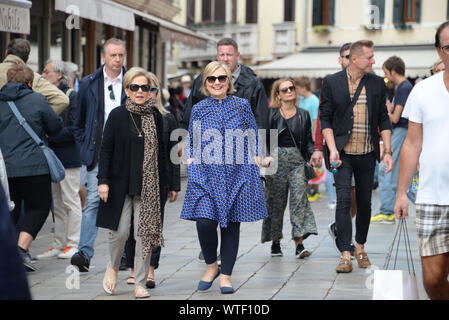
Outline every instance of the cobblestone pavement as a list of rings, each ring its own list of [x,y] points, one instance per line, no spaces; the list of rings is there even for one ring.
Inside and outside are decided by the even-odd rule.
[[[290,238],[291,230],[288,210],[284,220],[284,238],[281,243],[284,257],[270,257],[270,243],[260,244],[262,223],[242,223],[239,253],[232,278],[232,282],[236,292],[232,295],[221,295],[217,280],[207,292],[196,291],[198,282],[206,268],[197,259],[200,250],[194,223],[179,219],[185,192],[180,192],[178,200],[172,204],[167,204],[164,229],[165,245],[163,249],[159,268],[156,272],[157,287],[150,290],[151,300],[370,300],[372,296],[371,282],[373,274],[372,270],[359,269],[353,260],[354,270],[351,274],[336,274],[335,268],[340,258],[335,249],[327,230],[328,226],[334,219],[334,212],[327,207],[327,193],[321,185],[322,199],[312,203],[319,234],[311,237],[304,242],[305,246],[312,251],[312,255],[304,260],[296,259],[294,243]],[[29,283],[33,299],[40,300],[134,300],[133,286],[125,284],[130,271],[120,271],[116,293],[112,296],[105,293],[102,287],[102,281],[108,260],[107,230],[100,229],[95,246],[95,253],[89,273],[78,278],[68,260],[57,259],[37,262],[38,270],[28,274]],[[374,267],[382,268],[397,225],[371,224],[366,250]],[[44,227],[30,249],[31,255],[35,256],[51,247],[53,223],[50,216]],[[413,222],[414,210],[408,222],[419,291],[421,299],[428,299],[422,285],[421,265],[417,253],[416,229]],[[379,192],[374,190],[372,203],[373,215],[377,212],[379,205]],[[399,257],[398,267],[406,271],[405,253]],[[182,186],[185,191],[186,181],[184,177]]]

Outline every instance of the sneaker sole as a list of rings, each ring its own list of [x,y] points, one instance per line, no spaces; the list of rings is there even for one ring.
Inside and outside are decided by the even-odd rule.
[[[340,254],[341,253],[338,247],[337,246],[336,241],[336,237],[333,232],[331,228],[331,227],[333,224],[332,222],[330,225],[329,223],[327,230],[328,228],[328,232],[332,240],[333,245],[335,250]]]
[[[281,253],[273,253],[272,252],[271,257],[281,257],[284,255]]]
[[[59,256],[55,255],[54,256],[46,257],[42,257],[36,256],[36,259],[39,261],[43,261],[55,259]]]
[[[307,249],[305,249],[298,255],[295,256],[299,259],[303,259],[307,257],[311,256],[312,253]]]
[[[36,266],[26,263],[24,263],[24,266],[27,272],[33,272],[37,270]]]

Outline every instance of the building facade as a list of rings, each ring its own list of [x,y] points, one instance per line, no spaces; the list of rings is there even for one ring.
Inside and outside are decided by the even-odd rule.
[[[437,58],[433,45],[436,28],[443,22],[449,19],[449,0],[280,0],[276,1],[264,0],[183,0],[180,4],[181,11],[176,15],[175,20],[217,39],[225,36],[234,38],[239,44],[243,62],[254,67],[262,79],[272,79],[284,76],[295,76],[305,75],[317,79],[338,70],[338,49],[342,44],[362,39],[371,39],[376,44],[376,72],[380,73],[383,62],[391,55],[403,56],[408,68],[410,78],[415,78],[428,76],[430,67]],[[205,50],[187,50],[180,45],[178,58],[180,66],[187,68],[198,68],[215,58],[215,46],[210,46]]]
[[[29,26],[22,26],[18,30],[2,28],[0,34],[0,57],[3,61],[7,43],[15,37],[23,37],[29,39],[32,45],[31,54],[28,64],[36,71],[41,72],[45,63],[48,59],[70,61],[78,65],[80,77],[92,73],[102,64],[101,57],[101,47],[105,40],[112,37],[116,37],[125,41],[127,50],[126,67],[139,66],[155,73],[160,78],[163,85],[167,84],[167,70],[166,47],[176,42],[181,42],[187,47],[203,48],[207,46],[208,38],[203,36],[192,30],[176,24],[171,21],[181,10],[178,1],[168,0],[92,0],[88,1],[84,0],[0,0],[0,12],[12,12],[9,7],[14,6],[27,11],[27,19]]]

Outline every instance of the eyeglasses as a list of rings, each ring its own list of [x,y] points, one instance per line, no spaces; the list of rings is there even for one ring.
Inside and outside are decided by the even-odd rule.
[[[147,84],[141,85],[134,84],[130,84],[128,87],[132,92],[136,92],[140,89],[144,92],[148,92],[157,93],[159,89],[155,86],[151,86]]]
[[[218,78],[219,83],[223,83],[222,84],[226,82],[228,78],[227,75],[221,75],[219,76],[210,76],[206,78],[209,84],[214,84]]]
[[[109,96],[111,100],[115,100],[115,96],[113,91],[113,87],[112,84],[108,86],[108,90],[110,91],[110,95]]]
[[[286,92],[290,91],[294,92],[296,88],[295,86],[289,86],[291,87],[286,87],[278,90],[283,93],[288,93]]]
[[[340,57],[342,58],[345,58],[349,60],[350,58],[350,54],[346,55]]]
[[[449,45],[444,46],[440,47],[442,51],[446,54],[449,54]]]

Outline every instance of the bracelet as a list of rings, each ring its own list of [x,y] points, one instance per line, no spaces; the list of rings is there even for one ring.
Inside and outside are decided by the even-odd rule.
[[[392,155],[392,151],[384,151],[384,154],[387,154]]]

